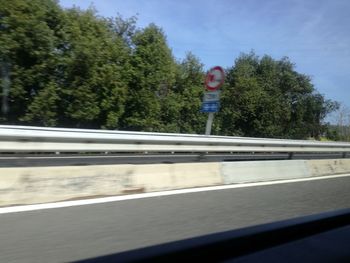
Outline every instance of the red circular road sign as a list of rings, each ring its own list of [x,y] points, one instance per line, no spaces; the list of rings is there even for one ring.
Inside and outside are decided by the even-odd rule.
[[[205,83],[206,88],[211,91],[214,91],[218,89],[223,85],[224,81],[224,72],[223,68],[219,66],[214,66],[216,67],[211,68],[206,76]]]

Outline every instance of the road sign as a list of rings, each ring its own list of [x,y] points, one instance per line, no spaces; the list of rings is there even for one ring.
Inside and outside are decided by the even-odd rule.
[[[224,71],[220,66],[216,66],[209,70],[208,74],[206,75],[205,84],[206,88],[211,91],[214,91],[220,88],[224,82]]]
[[[203,102],[202,105],[201,111],[203,112],[207,112],[211,113],[213,112],[217,112],[219,111],[220,103],[217,101],[213,101],[215,102]]]
[[[203,99],[203,102],[212,102],[219,101],[220,99],[220,91],[212,91],[208,92],[205,92]]]
[[[214,118],[214,113],[219,111],[220,103],[219,101],[220,97],[220,92],[217,90],[223,85],[225,76],[224,75],[224,71],[220,66],[216,66],[211,68],[206,76],[205,82],[205,86],[208,91],[204,95],[201,111],[209,113],[208,116],[205,133],[207,135],[211,135],[211,128]]]

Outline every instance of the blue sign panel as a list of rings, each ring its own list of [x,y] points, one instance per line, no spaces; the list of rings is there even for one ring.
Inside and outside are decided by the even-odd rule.
[[[219,101],[214,101],[210,102],[203,102],[202,105],[201,112],[218,112],[219,110],[220,105]]]

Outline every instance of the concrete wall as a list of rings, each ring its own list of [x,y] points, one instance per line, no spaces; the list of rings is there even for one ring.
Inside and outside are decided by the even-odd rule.
[[[220,163],[184,163],[182,164],[131,165],[116,165],[82,166],[48,167],[18,168],[0,168],[0,206],[19,204],[27,204],[49,202],[79,198],[114,195],[139,192],[146,192],[163,190],[216,185],[222,184],[220,172]]]
[[[310,175],[306,165],[307,161],[303,160],[290,160],[286,161],[254,161],[232,162],[222,163],[221,172],[225,184],[241,183],[248,182],[269,181],[285,179],[298,178],[309,177]]]
[[[308,160],[306,164],[311,176],[320,176],[334,174],[340,174],[349,173],[350,171],[350,159],[335,159],[331,160]]]
[[[194,163],[139,165],[111,165],[89,166],[45,167],[21,168],[0,168],[0,206],[52,202],[72,199],[125,194],[207,186],[252,182],[278,180],[337,174],[350,173],[350,159],[341,159],[337,160],[295,160],[273,161],[253,161],[222,163]]]

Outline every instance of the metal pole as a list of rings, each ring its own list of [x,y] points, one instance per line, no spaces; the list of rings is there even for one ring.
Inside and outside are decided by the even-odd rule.
[[[205,135],[209,135],[211,134],[211,130],[214,117],[214,113],[212,112],[211,111],[208,115],[208,117],[206,125]]]

